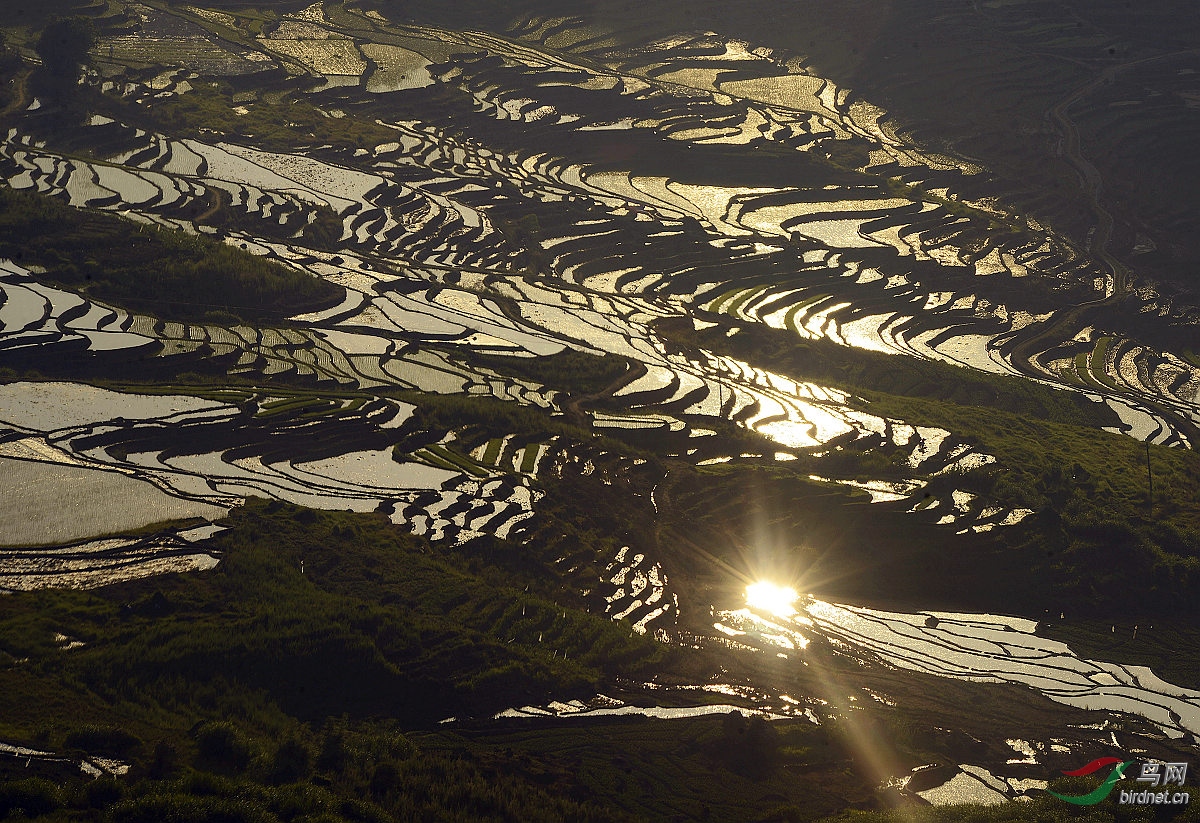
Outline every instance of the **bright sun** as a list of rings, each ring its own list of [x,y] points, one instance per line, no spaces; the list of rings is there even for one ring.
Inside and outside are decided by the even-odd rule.
[[[769,613],[779,617],[788,617],[797,613],[793,603],[800,597],[793,588],[780,586],[769,582],[758,582],[747,587],[746,592],[747,605],[753,609]]]

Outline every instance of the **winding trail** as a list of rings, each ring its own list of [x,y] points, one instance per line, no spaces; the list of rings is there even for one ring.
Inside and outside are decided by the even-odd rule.
[[[5,119],[13,113],[23,109],[29,105],[28,92],[28,80],[32,72],[31,68],[19,72],[13,77],[14,91],[14,98],[0,113],[0,120]]]

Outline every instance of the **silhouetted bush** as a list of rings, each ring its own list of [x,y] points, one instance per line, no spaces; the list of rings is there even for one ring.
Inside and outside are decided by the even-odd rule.
[[[278,783],[291,783],[306,777],[312,772],[313,760],[312,751],[304,742],[295,737],[289,737],[280,743],[273,756],[268,777],[271,782]]]
[[[118,779],[108,775],[104,775],[87,784],[84,791],[86,805],[93,809],[107,808],[120,800],[125,795],[125,785]]]
[[[245,771],[254,754],[251,743],[239,728],[228,722],[220,721],[206,723],[199,727],[195,735],[198,754],[197,765],[236,772]]]
[[[161,779],[174,773],[180,767],[178,749],[169,741],[161,739],[155,746],[151,759],[147,766],[147,775],[153,779]]]
[[[119,758],[127,758],[141,748],[142,742],[138,737],[121,728],[109,726],[87,726],[67,733],[64,743],[69,748],[79,749],[90,754],[101,754]]]
[[[322,745],[316,761],[316,769],[327,772],[340,773],[345,769],[350,760],[350,752],[343,732],[338,729],[327,729],[322,740]]]
[[[109,820],[114,823],[277,823],[277,818],[256,804],[244,799],[176,794],[152,794],[118,803],[110,812]]]
[[[0,784],[0,818],[14,813],[21,809],[26,817],[32,817],[47,814],[59,807],[62,798],[59,788],[51,781],[40,778],[29,778]]]

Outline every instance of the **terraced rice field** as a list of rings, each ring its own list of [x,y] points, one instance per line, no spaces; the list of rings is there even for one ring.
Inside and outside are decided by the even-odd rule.
[[[214,316],[211,321],[168,322],[45,284],[38,270],[10,260],[0,263],[0,356],[32,365],[66,359],[99,373],[228,374],[228,385],[166,389],[164,395],[78,384],[15,382],[0,386],[0,452],[35,451],[41,463],[21,464],[66,485],[68,472],[149,489],[143,495],[153,516],[96,518],[94,534],[3,532],[0,543],[59,542],[36,559],[10,550],[0,562],[0,588],[51,584],[59,573],[92,575],[89,586],[113,563],[147,575],[197,556],[185,534],[78,544],[84,538],[147,524],[151,518],[209,517],[252,494],[325,509],[377,512],[427,538],[461,545],[486,536],[517,541],[532,539],[546,484],[565,476],[603,475],[607,484],[646,460],[614,454],[587,441],[600,435],[655,439],[657,458],[693,468],[737,461],[781,469],[797,459],[815,468],[805,479],[824,487],[853,490],[859,503],[903,511],[952,540],[1015,527],[1035,513],[998,504],[983,489],[1010,468],[961,432],[873,413],[851,390],[797,378],[700,346],[681,346],[661,332],[665,321],[722,329],[728,337],[759,326],[850,350],[949,363],[1081,394],[1112,407],[1110,429],[1138,439],[1189,450],[1200,436],[1200,370],[1193,353],[1159,343],[1178,339],[1195,316],[1150,292],[1121,293],[1121,279],[1101,259],[996,199],[967,196],[985,183],[979,166],[929,150],[890,129],[885,111],[794,60],[712,32],[621,44],[557,18],[525,20],[505,35],[422,27],[329,4],[282,17],[267,27],[234,9],[186,14],[139,6],[147,30],[158,33],[140,44],[114,34],[97,49],[125,71],[89,79],[102,92],[100,111],[61,139],[46,134],[35,108],[9,124],[0,144],[0,176],[13,189],[41,192],[70,206],[119,212],[131,220],[206,235],[345,288],[340,305],[291,318],[277,329]],[[716,621],[706,642],[796,650],[809,631],[857,655],[943,676],[978,679],[980,669],[1005,664],[989,678],[1029,685],[1062,703],[1145,716],[1171,737],[1200,733],[1196,695],[1134,669],[1077,659],[1067,648],[1038,641],[1029,624],[988,616],[938,615],[935,629],[923,617],[810,601],[798,617],[759,626],[748,613]],[[150,127],[156,105],[194,100],[224,106],[212,84],[266,66],[281,67],[315,92],[306,96],[329,123],[365,123],[357,140]],[[603,612],[634,630],[679,643],[680,610],[704,608],[674,587],[675,570],[628,544],[601,559],[563,553],[557,562],[567,575],[591,562],[598,574],[581,586]],[[487,431],[452,425],[412,440],[412,415],[447,397],[537,411],[575,434]],[[626,376],[597,392],[571,392],[530,377],[521,368],[569,351],[622,357]],[[1150,339],[1116,312],[1080,329],[1078,311],[1123,300],[1131,316],[1153,313],[1179,335]],[[290,88],[239,98],[244,116]],[[839,468],[836,460],[851,452],[877,473]],[[319,217],[334,227],[321,238],[312,231]]]
[[[645,322],[694,307],[848,345],[940,359],[1112,394],[1127,429],[1166,443],[1189,443],[1167,414],[1193,424],[1200,373],[1186,361],[1110,333],[1077,340],[1070,364],[1048,352],[1013,358],[1024,331],[1048,316],[982,296],[1013,277],[1087,284],[1098,279],[1091,263],[1047,232],[1027,234],[1016,245],[988,229],[985,212],[950,215],[939,203],[878,195],[868,187],[734,187],[635,172],[617,174],[547,152],[494,150],[416,121],[388,123],[397,140],[347,155],[332,146],[291,156],[218,141],[178,140],[95,116],[79,138],[102,144],[118,136],[130,147],[100,163],[76,160],[11,128],[3,147],[10,185],[58,196],[75,206],[121,209],[165,226],[212,232],[174,215],[220,191],[243,221],[267,221],[299,236],[315,203],[332,208],[344,222],[337,254],[233,232],[229,241],[346,285],[346,303],[285,332],[154,323],[40,286],[18,266],[6,264],[5,345],[64,345],[84,338],[90,350],[162,344],[161,357],[200,351],[237,361],[232,373],[305,375],[351,387],[409,386],[423,391],[481,393],[552,408],[553,396],[533,386],[490,379],[427,349],[401,355],[414,341],[457,341],[483,353],[543,355],[568,347],[615,352],[646,365],[646,375],[619,392],[628,409],[651,417],[596,416],[596,426],[686,428],[678,414],[723,416],[791,448],[811,448],[843,435],[874,436],[888,423],[842,411],[843,397],[718,357],[691,360],[667,353]],[[632,128],[695,148],[760,141],[803,152],[851,135],[875,144],[868,170],[948,192],[966,173],[882,133],[832,85],[710,37],[648,44],[634,55],[550,50],[491,36],[398,27],[396,34],[435,46],[451,43],[477,49],[443,63],[437,81],[484,89],[493,116],[538,123],[537,135],[553,146],[556,124],[564,134],[602,126],[614,101],[639,112]],[[491,180],[508,180],[530,202],[590,205],[594,218],[561,225],[542,219],[538,244],[547,254],[551,280],[515,273],[516,256],[489,216],[512,206],[496,199]],[[359,18],[338,14],[337,23],[283,20],[263,48],[300,43],[327,59],[330,47],[370,49]],[[708,83],[712,66],[764,79]],[[726,124],[719,135],[680,128],[689,121]],[[362,65],[335,72],[309,63],[314,73],[361,74]],[[716,282],[709,273],[718,261],[727,272]],[[441,454],[440,466],[466,466]],[[140,100],[136,85],[122,92]],[[927,450],[922,434],[910,441]]]

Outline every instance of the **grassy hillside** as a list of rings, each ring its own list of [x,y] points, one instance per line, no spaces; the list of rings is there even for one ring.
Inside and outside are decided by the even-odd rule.
[[[812,819],[852,803],[874,805],[874,792],[851,768],[844,732],[801,721],[770,725],[734,714],[667,723],[638,717],[537,723],[485,720],[500,708],[620,689],[618,678],[643,679],[678,653],[574,605],[549,601],[547,576],[508,562],[438,555],[376,516],[321,512],[252,499],[215,541],[225,558],[213,572],[172,576],[85,592],[51,591],[13,595],[0,601],[0,737],[72,756],[115,756],[133,765],[128,777],[92,779],[60,763],[0,758],[0,814],[54,821],[126,821],[649,820],[673,816],[719,820],[771,819],[772,809],[792,804],[784,819]],[[485,718],[444,727],[436,722],[451,715]],[[60,634],[84,645],[64,650]]]
[[[81,749],[134,761],[133,779],[118,784],[75,779],[62,788],[26,780],[0,783],[0,816],[39,797],[52,819],[166,820],[389,819],[432,810],[442,819],[510,819],[532,809],[532,819],[612,819],[518,779],[487,780],[477,766],[443,754],[420,755],[397,729],[429,726],[455,713],[486,716],[513,704],[591,696],[616,674],[635,675],[662,658],[662,648],[625,627],[523,591],[515,577],[491,565],[470,573],[452,559],[436,557],[425,542],[405,536],[380,517],[319,512],[252,500],[215,541],[225,558],[213,573],[172,576],[90,592],[52,591],[15,595],[0,602],[0,737],[63,751]],[[60,632],[84,644],[65,653],[55,638]]]

